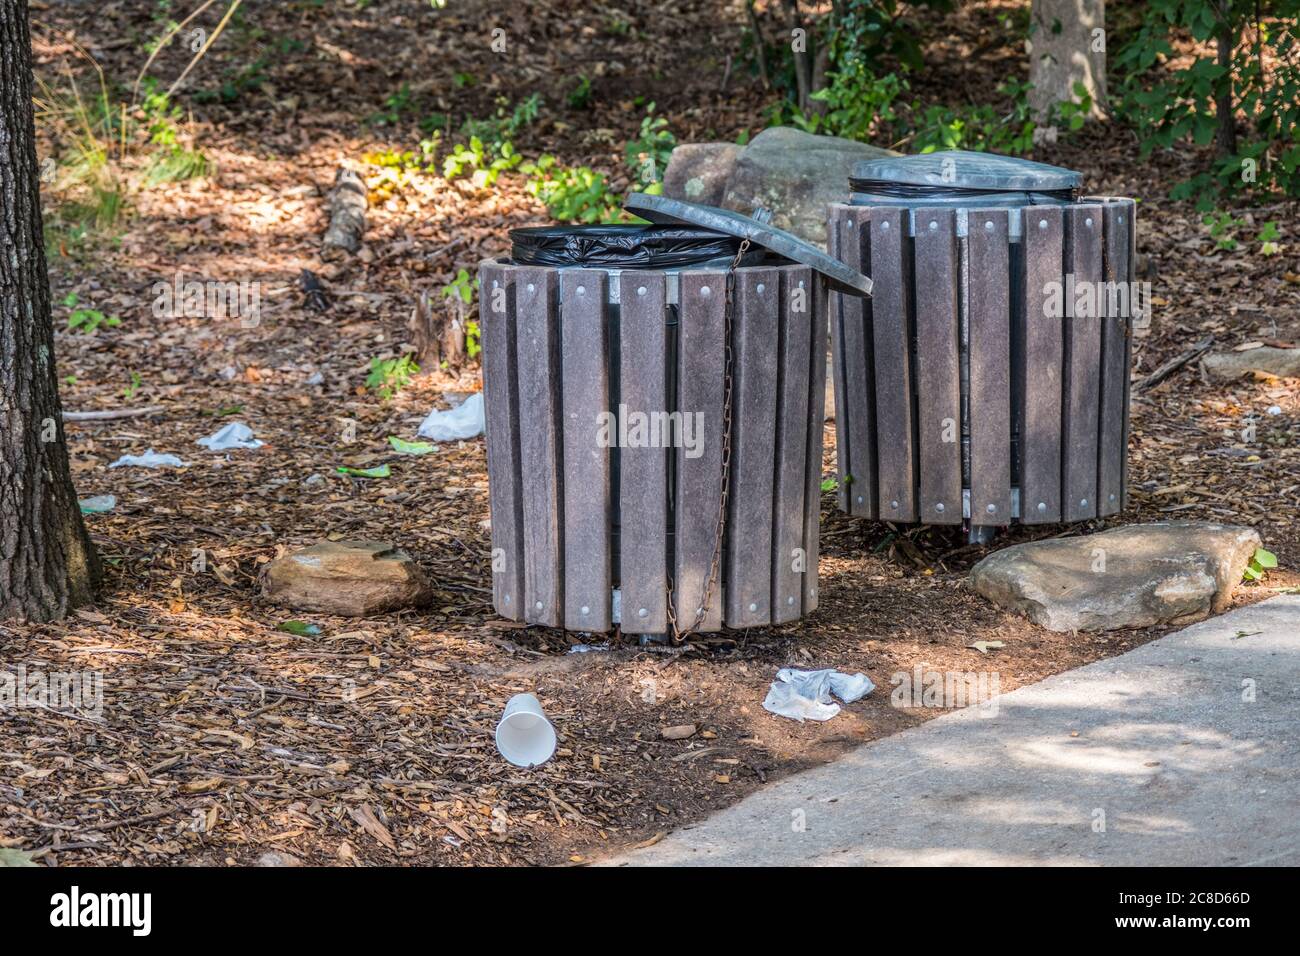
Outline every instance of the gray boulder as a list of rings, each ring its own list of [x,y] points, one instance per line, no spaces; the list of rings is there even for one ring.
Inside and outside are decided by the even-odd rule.
[[[1021,614],[1048,630],[1093,632],[1150,626],[1169,622],[1186,623],[1224,610],[1260,540],[1255,530],[1244,527],[1189,521],[1126,526],[1092,535],[1038,541],[1005,548],[986,557],[971,571],[969,582],[976,591],[998,605]]]
[[[419,605],[428,595],[428,584],[419,568],[407,553],[387,542],[369,541],[323,541],[272,561],[263,570],[262,589],[264,597],[273,603],[297,609],[348,616],[368,616]]]
[[[1250,371],[1262,371],[1279,377],[1300,378],[1300,348],[1286,349],[1265,346],[1241,352],[1210,353],[1204,357],[1203,362],[1207,372],[1213,377],[1222,380],[1234,379]]]
[[[721,203],[723,207],[747,214],[759,206],[772,211],[773,224],[825,249],[828,205],[848,200],[850,174],[858,161],[896,155],[893,151],[835,137],[813,135],[785,127],[774,127],[762,131],[740,152]]]
[[[721,206],[727,183],[734,171],[743,147],[733,143],[718,142],[682,144],[673,150],[664,177],[663,194],[668,197],[711,206]]]

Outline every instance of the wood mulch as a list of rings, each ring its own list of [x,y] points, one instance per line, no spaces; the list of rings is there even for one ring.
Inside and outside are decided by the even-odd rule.
[[[103,719],[30,708],[0,713],[0,845],[32,849],[45,864],[249,864],[271,851],[316,864],[504,864],[586,862],[699,818],[762,785],[933,715],[889,706],[890,675],[916,668],[997,672],[1003,691],[1133,648],[1162,629],[1094,635],[1056,635],[996,609],[964,587],[965,572],[984,553],[948,530],[889,528],[824,511],[820,611],[798,624],[699,640],[672,654],[617,639],[609,649],[569,654],[577,636],[498,621],[491,610],[486,472],[482,440],[445,444],[423,458],[390,455],[386,436],[413,438],[418,421],[449,392],[475,389],[474,375],[425,374],[387,403],[362,388],[371,357],[399,354],[415,299],[506,247],[506,230],[546,218],[515,176],[482,193],[429,176],[372,204],[364,253],[343,266],[318,261],[324,195],[339,161],[414,143],[418,118],[436,108],[483,117],[499,96],[544,95],[543,119],[518,145],[615,172],[644,112],[632,97],[650,94],[680,140],[727,139],[760,126],[765,97],[739,62],[739,19],[702,0],[609,11],[540,2],[511,8],[523,39],[500,60],[487,45],[488,4],[452,4],[431,21],[427,3],[261,4],[225,34],[189,89],[215,88],[255,63],[263,80],[232,103],[189,103],[216,174],[141,194],[119,242],[66,250],[51,263],[56,302],[68,292],[123,321],[92,336],[59,333],[58,357],[65,407],[82,411],[159,404],[159,415],[67,426],[78,493],[117,495],[117,509],[87,519],[108,570],[100,602],[57,624],[0,624],[0,653],[8,669],[100,671],[104,681]],[[1284,568],[1300,567],[1300,392],[1295,381],[1206,382],[1192,365],[1134,399],[1131,456],[1132,510],[1114,522],[1008,533],[993,545],[1170,516],[1255,525]],[[1193,160],[1181,150],[1137,164],[1131,136],[1102,130],[1043,150],[1034,157],[1084,170],[1094,191],[1140,197],[1139,242],[1156,300],[1153,328],[1135,347],[1139,378],[1210,332],[1224,348],[1254,341],[1300,342],[1299,243],[1270,258],[1250,247],[1219,252],[1192,209],[1164,198]],[[323,538],[389,538],[412,552],[437,586],[430,608],[369,619],[292,615],[258,599],[257,571],[280,551]],[[75,35],[116,78],[133,78],[144,39],[157,33],[152,3],[101,2],[92,9],[36,3],[38,71],[53,81]],[[880,689],[826,724],[796,724],[765,713],[760,704],[778,667],[862,669]],[[184,276],[263,282],[262,323],[154,317],[152,286]],[[529,773],[497,757],[491,733],[507,697],[535,691],[561,733],[557,758]],[[256,451],[212,455],[193,443],[231,419],[246,422],[267,445]],[[991,29],[999,4],[963,4],[944,44]],[[182,470],[108,469],[111,460],[150,448],[182,456]],[[944,61],[950,90],[989,82],[991,67],[961,56]],[[405,81],[418,105],[393,127],[366,122]],[[297,284],[303,267],[320,274],[334,306],[311,310]],[[593,79],[591,111],[563,106],[579,71]],[[390,464],[389,479],[345,478],[335,467]],[[1294,204],[1236,214],[1298,222]],[[275,629],[290,616],[321,626],[315,637]],[[163,54],[155,73],[176,76],[184,51]],[[689,739],[662,740],[661,729],[688,723],[698,728]],[[1300,577],[1283,569],[1267,587],[1295,587]],[[1238,603],[1273,593],[1257,586],[1239,591]],[[1003,642],[985,655],[968,646],[976,640]],[[827,427],[827,473],[833,473],[833,428]]]

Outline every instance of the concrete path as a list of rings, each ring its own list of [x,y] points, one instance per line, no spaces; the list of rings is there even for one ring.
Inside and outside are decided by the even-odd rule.
[[[780,781],[700,823],[672,834],[655,846],[608,862],[614,865],[1300,865],[1300,596],[1287,594],[1184,629],[1122,655],[1077,669],[995,698],[996,707],[967,707],[858,749],[833,764]]]

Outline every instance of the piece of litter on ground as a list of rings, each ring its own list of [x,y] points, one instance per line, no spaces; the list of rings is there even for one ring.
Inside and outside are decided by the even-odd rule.
[[[966,646],[977,650],[982,654],[986,654],[991,649],[998,649],[1005,646],[1003,642],[999,641],[988,641],[980,640]]]
[[[429,413],[418,429],[418,436],[436,441],[447,441],[472,438],[482,434],[485,426],[483,396],[481,391],[473,394],[458,406],[446,411],[435,409]]]
[[[571,646],[568,652],[570,654],[578,654],[603,651],[609,651],[609,644],[605,643],[596,645],[581,643]]]
[[[117,500],[114,495],[100,495],[78,500],[81,514],[97,514],[109,512],[115,507]]]
[[[335,469],[337,473],[356,477],[375,478],[385,478],[390,477],[390,467],[386,464],[378,466],[364,469],[360,469],[349,466],[340,466]]]
[[[207,448],[212,451],[224,451],[238,449],[254,449],[262,447],[263,442],[254,438],[252,430],[246,424],[239,422],[230,422],[211,435],[198,439],[196,443]]]
[[[312,386],[321,384],[325,381],[321,372],[317,371],[306,379],[305,384]]]
[[[405,455],[425,455],[437,450],[437,446],[427,442],[408,442],[396,436],[389,436],[388,441],[390,445],[397,453]]]
[[[1281,415],[1282,411],[1281,407],[1278,405],[1273,405],[1266,409],[1267,414],[1271,416],[1276,416]]]
[[[777,678],[771,685],[763,706],[769,712],[802,722],[806,720],[825,721],[840,713],[841,707],[832,700],[832,694],[846,703],[851,703],[869,694],[875,686],[867,676],[861,673],[850,675],[831,669],[808,671],[786,668],[778,671]]]
[[[108,468],[127,467],[134,467],[155,468],[174,467],[178,468],[185,467],[185,463],[178,457],[172,454],[158,454],[151,447],[142,455],[124,455],[109,465]]]
[[[315,636],[321,634],[321,629],[319,625],[311,624],[298,620],[287,620],[277,625],[275,630],[285,632],[299,636]]]

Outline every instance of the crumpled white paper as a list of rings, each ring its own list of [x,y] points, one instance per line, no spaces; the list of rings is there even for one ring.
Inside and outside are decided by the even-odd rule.
[[[150,447],[143,455],[125,455],[109,465],[110,468],[129,466],[150,468],[185,467],[185,463],[177,456],[170,454],[158,454]]]
[[[840,713],[841,707],[832,700],[832,694],[846,703],[851,703],[869,694],[875,686],[870,679],[861,673],[850,675],[831,669],[809,671],[788,668],[778,671],[777,678],[771,685],[763,706],[767,711],[801,722],[808,720],[825,721]]]
[[[476,392],[455,408],[445,411],[436,409],[430,412],[419,428],[418,436],[436,441],[447,441],[473,438],[483,433],[485,426],[485,416],[482,392]]]
[[[231,422],[211,435],[198,439],[196,443],[207,448],[212,451],[223,451],[237,449],[254,449],[262,447],[263,442],[254,438],[252,430],[246,424],[239,422]]]

